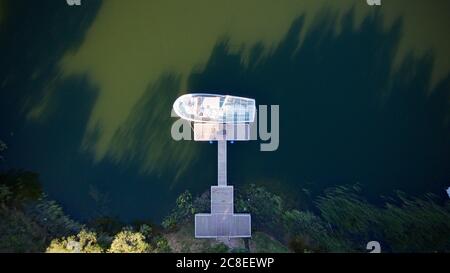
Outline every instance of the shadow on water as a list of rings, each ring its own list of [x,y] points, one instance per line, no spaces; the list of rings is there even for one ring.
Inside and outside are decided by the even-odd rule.
[[[0,77],[0,120],[3,128],[13,130],[23,124],[23,119],[32,106],[44,100],[49,82],[54,82],[60,75],[59,60],[71,50],[75,50],[82,43],[86,31],[93,21],[101,5],[101,0],[92,0],[88,5],[77,8],[69,8],[66,1],[41,1],[11,0],[6,2],[7,19],[0,26],[0,52],[1,56]],[[17,113],[11,116],[11,112]]]
[[[119,168],[115,163],[106,160],[98,163],[94,163],[92,157],[81,148],[85,129],[98,94],[98,90],[93,86],[88,78],[79,76],[68,79],[58,84],[58,90],[55,94],[53,105],[45,122],[31,123],[17,131],[11,146],[12,153],[7,154],[6,168],[17,166],[39,172],[46,191],[50,197],[59,201],[67,212],[77,219],[85,219],[102,216],[113,216],[125,221],[131,221],[135,219],[161,219],[167,211],[156,209],[161,206],[167,208],[171,206],[173,201],[167,188],[155,186],[161,179],[156,175],[142,175],[138,166],[134,165]]]
[[[173,73],[164,73],[155,84],[149,84],[145,92],[134,107],[124,123],[117,131],[113,139],[109,155],[113,162],[123,168],[147,176],[148,191],[156,195],[162,190],[170,189],[177,193],[168,203],[172,205],[175,196],[187,189],[197,192],[202,192],[211,184],[215,183],[216,171],[216,163],[213,159],[216,152],[215,145],[209,145],[192,141],[175,141],[171,135],[172,124],[178,117],[170,117],[172,106],[180,92],[180,76]],[[184,128],[191,132],[191,128],[187,126]]]
[[[180,77],[169,73],[162,76],[156,83],[150,84],[129,115],[124,123],[116,132],[111,146],[110,155],[117,164],[132,166],[140,166],[142,173],[153,173],[160,175],[167,173],[167,169],[176,176],[171,180],[186,170],[186,166],[195,160],[189,146],[174,142],[171,137],[171,130],[173,119],[170,118],[170,113],[171,107],[178,95],[180,87]]]
[[[36,171],[41,174],[41,180],[50,196],[61,202],[75,217],[89,215],[89,205],[93,202],[85,202],[84,191],[89,181],[92,160],[80,152],[80,147],[86,124],[97,96],[96,87],[92,86],[86,76],[82,76],[61,81],[59,62],[63,56],[80,45],[88,28],[94,19],[102,2],[98,0],[90,1],[89,5],[70,9],[65,1],[38,1],[12,0],[6,2],[7,18],[0,27],[0,49],[2,64],[0,68],[0,139],[6,142],[9,148],[6,153],[6,162],[1,165],[1,169],[20,168]],[[32,106],[46,101],[46,115],[41,117],[37,122],[32,122],[27,118]],[[52,89],[58,91],[46,96]]]
[[[276,152],[259,152],[259,142],[238,143],[229,148],[229,182],[238,186],[248,183],[266,184],[270,188],[299,194],[304,187],[319,191],[332,185],[357,182],[374,191],[387,192],[397,189],[418,193],[425,191],[440,192],[449,179],[450,153],[448,111],[450,76],[431,88],[430,79],[433,61],[433,54],[405,59],[400,69],[393,71],[393,61],[402,31],[402,24],[400,20],[387,31],[382,28],[383,18],[377,14],[367,17],[361,27],[355,28],[351,11],[339,22],[331,15],[322,16],[304,35],[304,40],[300,42],[300,34],[303,30],[303,16],[296,20],[278,46],[269,52],[260,44],[254,45],[244,62],[244,52],[232,52],[227,41],[219,41],[204,69],[191,73],[188,83],[189,90],[198,92],[214,90],[219,93],[254,97],[258,104],[280,104],[280,146]],[[51,26],[54,19],[48,19],[49,34],[26,35],[25,41],[11,31],[2,34],[1,52],[16,52],[6,57],[7,66],[2,66],[2,96],[9,98],[1,102],[2,131],[0,136],[10,147],[7,157],[7,167],[21,167],[41,172],[45,189],[77,218],[86,218],[103,214],[117,216],[123,220],[150,218],[158,220],[168,213],[177,195],[187,189],[197,193],[203,192],[216,181],[216,146],[190,141],[175,142],[170,136],[170,128],[175,118],[170,118],[171,107],[180,90],[180,76],[171,72],[162,75],[158,81],[150,84],[114,137],[108,159],[94,164],[91,156],[81,150],[86,125],[96,98],[96,87],[84,76],[68,79],[57,84],[57,94],[51,102],[51,114],[42,122],[24,124],[22,114],[12,115],[26,99],[39,100],[46,81],[57,76],[57,63],[66,50],[77,45],[95,14],[95,10],[73,17],[61,10],[62,15],[70,17],[66,25]],[[27,23],[14,19],[23,32],[33,28]],[[334,27],[338,22],[342,25],[340,34],[336,34]],[[71,35],[66,34],[72,23],[77,26]],[[36,81],[28,80],[38,70]],[[37,42],[36,49],[25,44]],[[81,16],[85,23],[75,23]],[[65,33],[64,38],[51,35]],[[52,39],[65,42],[51,44]],[[11,130],[15,131],[14,138],[8,134]],[[4,37],[17,37],[10,41]],[[101,207],[109,211],[96,211]]]
[[[393,69],[393,61],[402,31],[402,23],[399,19],[388,31],[383,30],[383,17],[376,13],[366,18],[359,29],[354,26],[354,12],[350,12],[338,23],[333,16],[323,16],[305,34],[303,42],[299,41],[303,26],[303,17],[297,18],[280,44],[267,55],[262,54],[266,49],[260,45],[253,46],[246,63],[243,52],[232,52],[226,40],[217,44],[205,69],[190,76],[190,89],[196,91],[213,90],[256,98],[258,104],[280,104],[280,146],[276,152],[260,152],[257,143],[239,145],[239,148],[230,148],[229,168],[231,181],[274,184],[290,191],[304,187],[319,190],[336,184],[360,182],[367,189],[384,193],[399,189],[415,193],[433,191],[441,193],[450,179],[450,131],[449,120],[450,76],[443,80],[435,88],[430,86],[433,58],[432,54],[417,57],[409,56],[403,63],[398,71]],[[334,30],[337,23],[342,25],[342,30],[338,35]]]

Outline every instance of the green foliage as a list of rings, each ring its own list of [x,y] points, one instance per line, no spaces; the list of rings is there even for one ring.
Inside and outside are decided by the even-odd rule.
[[[342,251],[346,248],[343,243],[338,240],[332,233],[332,231],[328,228],[326,223],[318,216],[308,211],[288,210],[283,214],[283,222],[286,232],[291,238],[289,242],[290,248],[295,252],[299,252],[312,251],[316,252],[331,251],[331,252],[338,251]]]
[[[170,230],[174,230],[176,227],[178,223],[177,218],[172,214],[170,214],[163,220],[162,225],[165,229]]]
[[[45,251],[45,246],[52,237],[59,236],[63,236],[71,234],[80,230],[81,226],[64,214],[62,210],[55,202],[46,200],[43,196],[37,174],[31,172],[21,171],[10,171],[5,173],[0,174],[0,244],[1,252],[40,252]]]
[[[70,236],[65,238],[52,240],[50,245],[47,249],[46,253],[100,253],[104,251],[98,243],[97,240],[97,235],[96,233],[84,230],[82,230],[75,236]]]
[[[19,253],[42,252],[46,249],[46,237],[47,235],[45,230],[33,221],[21,211],[14,208],[11,209],[7,208],[0,208],[0,253]]]
[[[397,252],[436,252],[434,251],[446,252],[450,251],[450,204],[448,201],[444,206],[440,206],[434,201],[435,197],[431,195],[427,195],[425,199],[415,198],[408,198],[403,194],[399,193],[397,198],[401,201],[399,206],[388,202],[381,213],[380,222],[384,240],[389,243],[392,251]]]
[[[158,236],[154,239],[156,246],[156,248],[154,252],[159,253],[168,253],[172,252],[171,248],[166,238],[162,236]]]
[[[146,224],[144,224],[140,226],[139,231],[141,233],[146,237],[148,238],[149,237],[152,235],[152,227]]]
[[[175,229],[177,226],[179,224],[185,220],[189,219],[196,211],[193,204],[193,199],[191,193],[188,191],[186,191],[177,198],[176,203],[176,207],[172,211],[170,215],[163,220],[162,225],[165,229]]]
[[[253,252],[260,253],[286,253],[290,251],[281,243],[280,242],[264,233],[259,232],[255,232],[252,236],[251,243],[251,248]]]
[[[231,253],[249,253],[249,250],[246,248],[234,248],[229,251]]]
[[[263,187],[259,187],[251,184],[242,194],[238,195],[236,202],[237,211],[242,212],[248,212],[252,214],[252,224],[257,228],[272,230],[276,233],[281,225],[280,221],[283,210],[283,203],[281,197],[268,191]]]
[[[129,229],[122,230],[122,224],[114,219],[104,217],[90,223],[91,227],[100,232],[86,231],[83,226],[66,215],[60,205],[44,196],[42,194],[38,179],[38,175],[30,172],[18,171],[10,171],[0,175],[0,229],[0,252],[43,252],[47,247],[47,252],[102,252],[107,249],[111,252],[152,252],[151,242],[156,246],[155,252],[171,252],[167,239],[162,236],[151,238],[153,230],[151,226],[144,224],[139,226],[139,233]],[[177,200],[177,207],[179,211],[177,217],[184,217],[187,213],[191,213],[192,196],[186,193]],[[116,234],[113,238],[110,234]]]
[[[208,247],[203,251],[206,253],[228,253],[230,249],[229,248],[228,246],[223,243],[217,243],[219,244],[215,244]]]
[[[376,206],[371,204],[361,197],[361,189],[357,186],[341,186],[326,190],[324,195],[317,198],[316,207],[320,213],[316,214],[309,211],[301,211],[293,209],[286,209],[280,197],[269,192],[263,188],[252,185],[238,197],[236,204],[238,210],[251,212],[255,229],[268,231],[272,234],[286,234],[291,249],[295,252],[339,252],[366,251],[365,246],[369,241],[376,240],[382,243],[384,251],[403,252],[419,252],[450,251],[450,206],[448,201],[444,206],[437,204],[432,196],[427,195],[424,199],[416,198],[408,198],[403,194],[398,194],[397,202],[391,202],[382,207]],[[283,226],[281,233],[277,226]],[[256,241],[261,240],[257,236]]]
[[[193,210],[193,206],[192,202],[193,202],[191,193],[188,191],[186,191],[180,195],[177,199],[176,201],[177,207],[178,208],[183,212],[186,214],[191,214],[195,213]]]
[[[287,208],[281,197],[268,191],[263,187],[251,185],[237,195],[235,206],[237,212],[248,212],[252,214],[253,228],[267,233],[255,232],[250,243],[250,250],[257,252],[285,252],[289,251],[280,241],[287,243],[293,252],[338,252],[365,251],[366,242],[374,240],[381,242],[383,251],[402,252],[450,252],[450,203],[438,204],[435,196],[427,195],[423,198],[412,198],[398,192],[396,199],[391,199],[383,206],[375,206],[363,198],[359,187],[340,186],[326,190],[324,195],[317,198],[315,204],[317,210],[305,211]],[[37,174],[23,171],[12,171],[0,174],[0,252],[41,252],[52,238],[62,238],[51,240],[46,252],[103,252],[120,253],[124,252],[141,253],[155,252],[164,253],[172,251],[166,238],[145,222],[135,225],[137,232],[132,228],[123,228],[123,224],[111,218],[99,218],[88,225],[98,232],[86,231],[82,225],[71,219],[55,201],[48,200],[42,193]],[[194,212],[209,211],[210,198],[207,192],[194,200],[187,190],[177,198],[176,206],[163,222],[163,227],[170,230],[190,221]],[[230,249],[224,244],[206,244],[201,248],[194,251],[221,253],[232,252],[245,252],[246,249]],[[190,245],[185,245],[181,250],[190,251]],[[274,238],[265,233],[278,236]]]
[[[341,235],[356,236],[362,239],[376,238],[380,234],[374,234],[373,232],[375,227],[379,226],[379,211],[375,206],[371,205],[366,201],[360,197],[361,193],[360,188],[356,186],[352,187],[341,186],[327,190],[324,196],[319,197],[317,203],[317,208],[321,211],[321,215],[324,220],[334,226],[337,231],[341,233]]]
[[[427,195],[424,199],[407,197],[403,194],[399,193],[395,202],[389,202],[383,207],[375,207],[358,196],[359,188],[339,187],[328,191],[326,195],[318,199],[317,205],[321,213],[321,217],[333,227],[331,237],[347,243],[350,249],[357,250],[362,250],[368,241],[376,240],[381,242],[385,251],[402,252],[430,252],[441,251],[445,252],[450,250],[450,206],[448,202],[443,206],[437,204],[432,195]]]
[[[110,248],[107,252],[114,253],[148,253],[152,251],[151,245],[146,241],[146,237],[140,232],[135,232],[129,229],[125,229],[120,232],[115,236]]]

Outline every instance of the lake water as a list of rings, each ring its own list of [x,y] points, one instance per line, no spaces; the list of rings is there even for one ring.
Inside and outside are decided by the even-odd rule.
[[[287,197],[294,206],[304,206],[305,188],[314,196],[329,186],[360,183],[367,198],[391,194],[398,189],[420,196],[430,191],[443,198],[450,183],[450,126],[449,120],[450,76],[448,25],[449,2],[436,0],[434,5],[418,1],[383,2],[382,7],[370,7],[363,1],[284,1],[276,6],[272,1],[218,2],[213,6],[207,1],[83,1],[80,7],[70,7],[63,1],[0,1],[0,121],[0,138],[9,146],[1,169],[22,168],[38,172],[46,192],[78,220],[103,215],[117,216],[123,220],[148,219],[158,222],[170,211],[178,194],[187,190],[199,195],[216,182],[217,146],[201,142],[172,140],[170,130],[175,119],[170,115],[173,102],[180,95],[189,91],[236,95],[255,98],[258,105],[280,105],[280,148],[272,152],[260,152],[261,141],[241,142],[228,146],[228,180],[238,188],[250,183],[262,185]]]

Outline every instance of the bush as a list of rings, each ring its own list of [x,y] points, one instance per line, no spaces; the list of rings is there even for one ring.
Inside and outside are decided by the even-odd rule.
[[[252,237],[250,241],[250,248],[256,253],[285,253],[289,252],[289,251],[286,246],[281,243],[277,240],[268,235],[268,234],[260,232],[255,232],[252,236]]]
[[[317,203],[317,208],[321,211],[321,216],[326,222],[331,224],[340,235],[357,239],[362,242],[366,241],[370,241],[380,236],[379,232],[378,232],[380,212],[378,208],[370,204],[361,197],[361,189],[357,186],[351,187],[343,186],[328,189],[324,196],[319,197]]]
[[[240,212],[249,212],[252,216],[252,223],[256,229],[271,230],[274,234],[281,233],[280,226],[282,224],[280,221],[283,210],[283,203],[281,197],[268,191],[263,187],[258,187],[252,184],[244,191],[238,195],[236,202],[236,209]]]
[[[349,245],[348,249],[364,251],[365,243],[374,240],[379,241],[383,247],[384,251],[403,252],[432,252],[439,251],[446,252],[450,250],[450,205],[448,201],[443,206],[436,204],[434,195],[426,195],[424,199],[407,197],[402,193],[398,193],[396,199],[388,202],[384,207],[376,207],[359,197],[359,188],[338,187],[327,191],[325,196],[319,198],[317,204],[323,218],[334,230],[332,238],[344,241]],[[342,251],[348,250],[345,247]]]
[[[193,215],[194,215],[196,211],[194,207],[191,193],[188,191],[186,191],[177,198],[176,202],[176,206],[168,216],[163,220],[162,225],[165,229],[173,230],[182,222],[188,219]]]
[[[249,253],[249,250],[246,248],[235,248],[231,249],[230,253]]]
[[[138,232],[133,232],[135,231],[125,229],[117,234],[114,238],[112,243],[108,252],[113,253],[148,253],[152,251],[152,248],[150,244],[146,242],[146,237],[142,233]]]
[[[399,205],[387,203],[380,216],[380,233],[382,232],[384,241],[387,241],[392,251],[397,252],[436,252],[434,251],[446,252],[450,251],[450,204],[448,200],[444,206],[438,205],[435,201],[436,197],[432,195],[427,195],[425,199],[415,198],[408,198],[402,193],[398,193]]]
[[[337,246],[333,246],[332,243],[335,243],[335,239],[332,238],[333,236],[328,228],[326,228],[326,223],[319,217],[308,211],[305,212],[296,210],[285,211],[283,218],[283,223],[287,233],[291,238],[289,242],[289,246],[293,251],[302,253],[306,251],[333,251],[342,247],[341,245]]]
[[[50,245],[47,249],[46,253],[100,253],[104,251],[100,246],[97,241],[97,234],[93,232],[85,231],[87,230],[82,230],[75,236],[70,236],[65,238],[52,240]]]
[[[34,222],[20,211],[15,209],[0,208],[0,253],[19,253],[42,252],[46,250],[46,231]]]
[[[204,252],[207,253],[228,253],[230,249],[229,248],[228,246],[223,243],[220,243],[207,247]]]
[[[162,236],[159,236],[154,239],[156,246],[155,252],[158,253],[168,253],[172,252],[172,251],[168,242],[166,238]]]

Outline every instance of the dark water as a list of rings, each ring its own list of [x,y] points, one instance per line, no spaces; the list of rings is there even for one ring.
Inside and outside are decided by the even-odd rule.
[[[259,105],[280,105],[280,146],[276,152],[259,152],[260,141],[229,145],[229,182],[239,187],[249,183],[263,185],[276,192],[284,194],[296,205],[302,205],[303,188],[319,195],[324,188],[336,185],[360,183],[368,198],[401,190],[420,196],[427,192],[433,192],[444,198],[444,189],[450,184],[450,135],[449,116],[450,76],[445,77],[436,84],[431,82],[435,58],[434,54],[408,55],[394,71],[394,57],[404,30],[401,19],[389,29],[381,28],[383,17],[376,13],[366,17],[358,30],[353,27],[354,13],[350,12],[342,18],[342,30],[338,36],[330,29],[336,22],[334,16],[325,16],[305,31],[303,14],[293,20],[279,44],[267,53],[264,43],[251,45],[247,63],[242,62],[245,53],[231,49],[230,39],[226,35],[217,40],[204,68],[191,71],[187,78],[188,90],[215,92],[255,98]],[[174,120],[168,113],[182,86],[182,79],[177,71],[164,71],[158,80],[150,83],[113,136],[107,156],[98,162],[83,146],[86,141],[86,128],[101,90],[88,74],[60,79],[59,61],[67,52],[78,48],[101,6],[101,2],[89,1],[89,7],[77,10],[68,10],[63,1],[8,1],[7,20],[0,28],[1,65],[0,70],[0,137],[9,147],[2,168],[22,168],[38,172],[48,196],[60,202],[71,215],[81,219],[107,214],[124,220],[147,219],[158,221],[170,210],[177,195],[187,189],[195,193],[204,192],[216,179],[216,146],[203,143],[172,141],[169,128]],[[27,107],[43,99],[45,87],[53,80],[58,89],[48,101],[46,117],[38,122],[27,118]],[[95,142],[101,132],[101,128],[88,135],[89,141]],[[302,44],[299,33],[306,31]]]

